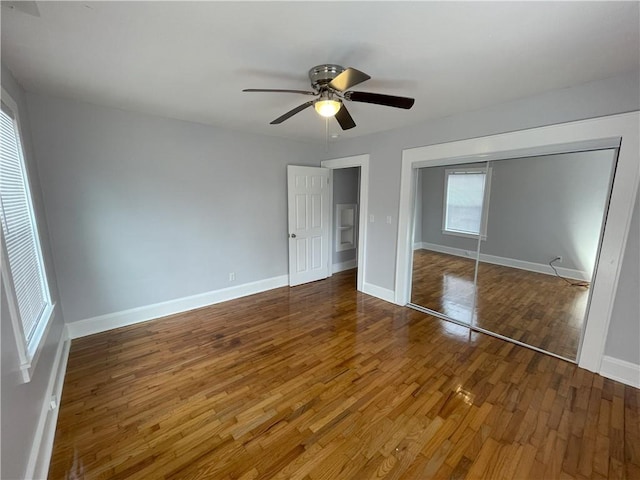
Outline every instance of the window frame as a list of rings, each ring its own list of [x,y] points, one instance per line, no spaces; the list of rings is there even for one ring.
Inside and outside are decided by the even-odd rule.
[[[487,233],[488,215],[491,186],[492,166],[480,167],[466,167],[462,164],[449,168],[445,168],[444,179],[443,205],[442,210],[442,234],[474,239],[478,240],[478,236],[484,242],[487,238]],[[449,184],[449,178],[451,175],[470,174],[480,174],[484,175],[485,180],[484,185],[480,225],[480,232],[476,234],[447,229],[447,203]]]
[[[19,109],[12,97],[2,87],[1,92],[1,99],[10,112],[18,139],[18,153],[22,166],[29,213],[32,226],[38,261],[43,279],[46,306],[37,323],[29,342],[24,331],[24,326],[19,312],[16,292],[12,274],[8,260],[8,253],[3,231],[0,228],[1,260],[1,276],[7,298],[8,308],[14,334],[19,360],[19,366],[23,382],[27,384],[33,377],[34,371],[54,316],[56,306],[52,299],[48,275],[43,253],[37,216],[34,203],[29,169],[23,139]]]

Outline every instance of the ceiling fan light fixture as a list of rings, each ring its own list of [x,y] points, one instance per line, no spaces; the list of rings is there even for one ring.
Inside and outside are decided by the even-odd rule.
[[[337,100],[331,99],[319,99],[314,103],[314,107],[318,114],[324,117],[330,117],[334,116],[340,110],[341,106],[341,102]]]

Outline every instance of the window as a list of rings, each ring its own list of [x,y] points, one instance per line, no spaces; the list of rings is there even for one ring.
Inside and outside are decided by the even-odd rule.
[[[483,168],[457,168],[445,170],[445,187],[443,221],[443,233],[477,238],[480,233],[482,238],[486,240],[486,230],[489,189],[491,170]],[[485,199],[485,180],[486,179],[487,193]]]
[[[11,319],[13,323],[24,381],[29,381],[43,340],[53,312],[53,308],[46,278],[24,157],[16,113],[18,109],[3,90],[0,118],[0,214],[2,238],[2,277],[7,294]]]

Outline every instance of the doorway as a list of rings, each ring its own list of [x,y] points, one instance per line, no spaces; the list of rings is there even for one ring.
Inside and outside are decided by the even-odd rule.
[[[356,289],[363,292],[366,266],[365,261],[365,254],[367,230],[369,159],[369,154],[365,154],[322,161],[320,166],[330,169],[333,187],[330,192],[332,209],[331,214],[331,238],[329,242],[330,256],[332,268],[330,273],[345,270],[355,264],[357,271]],[[357,192],[349,192],[348,184],[353,185],[353,179],[357,178]],[[337,190],[334,176],[340,169],[340,182]],[[354,204],[353,198],[358,199]]]

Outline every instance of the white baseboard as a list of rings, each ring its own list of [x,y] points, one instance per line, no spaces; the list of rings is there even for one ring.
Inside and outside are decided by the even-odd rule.
[[[429,245],[425,242],[415,242],[413,245],[413,250],[426,249],[428,249],[426,245]]]
[[[636,388],[640,388],[640,365],[629,362],[605,355],[602,359],[600,370],[600,375],[613,380],[632,386]]]
[[[357,259],[353,259],[351,260],[339,263],[336,263],[332,265],[332,274],[335,273],[352,269],[357,268]]]
[[[520,269],[550,275],[555,275],[553,269],[547,264],[542,264],[480,253],[480,262],[493,264]],[[457,248],[425,242],[419,242],[420,248],[461,257],[470,258],[475,258],[477,252]],[[555,266],[559,275],[566,278],[590,282],[591,279],[587,272]],[[417,242],[414,247],[419,244]]]
[[[43,479],[47,478],[48,471],[52,452],[59,409],[71,340],[67,337],[65,328],[60,338],[53,363],[45,395],[28,462],[25,478],[32,479]],[[52,408],[51,403],[55,396],[55,407]]]
[[[176,314],[230,300],[258,293],[288,285],[289,281],[287,274],[262,280],[182,298],[127,310],[98,316],[87,319],[69,323],[67,325],[70,339],[78,338],[125,326],[143,322],[170,315]]]
[[[365,282],[363,286],[363,293],[370,295],[391,303],[395,303],[395,291],[388,289],[372,284]]]

